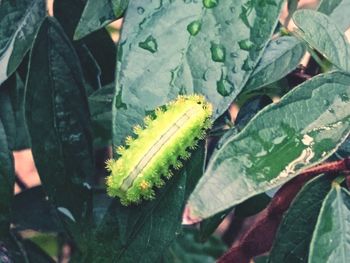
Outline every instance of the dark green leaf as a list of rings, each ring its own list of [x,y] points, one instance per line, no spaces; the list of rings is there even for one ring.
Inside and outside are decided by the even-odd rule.
[[[220,116],[241,90],[251,74],[263,52],[277,23],[281,5],[283,1],[279,0],[248,1],[244,5],[241,0],[225,1],[173,1],[137,0],[130,2],[124,21],[122,36],[118,50],[116,101],[114,116],[113,142],[118,145],[124,137],[130,133],[132,126],[141,121],[146,112],[166,103],[180,94],[187,93],[195,93],[204,94],[214,106],[214,118]]]
[[[61,228],[61,226],[56,216],[57,216],[52,205],[47,201],[46,195],[43,191],[42,187],[36,187],[24,191],[19,194],[15,196],[13,203],[13,223],[17,230],[22,230],[31,229],[37,231],[54,232],[58,232]]]
[[[58,23],[52,18],[47,18],[43,23],[39,31],[31,53],[30,69],[26,87],[27,91],[25,109],[28,128],[32,141],[32,148],[34,160],[44,187],[50,200],[54,202],[60,212],[65,215],[68,220],[79,222],[83,218],[91,213],[90,187],[87,182],[91,179],[93,171],[92,141],[90,127],[89,113],[82,74],[76,53]]]
[[[310,46],[318,51],[328,59],[332,63],[341,70],[350,71],[350,64],[349,60],[350,52],[350,46],[342,31],[338,28],[330,18],[323,14],[312,10],[300,10],[294,13],[293,18],[294,22],[300,30],[297,32],[299,36],[303,38]]]
[[[321,0],[318,9],[318,11],[323,13],[329,16],[336,24],[342,31],[344,31],[349,28],[350,24],[349,11],[350,13],[350,2],[347,0]]]
[[[259,63],[251,75],[246,85],[243,90],[243,92],[250,92],[272,83],[280,79],[285,76],[297,67],[299,63],[305,52],[304,46],[299,40],[294,37],[290,36],[284,36],[271,41],[269,43],[265,50]]]
[[[108,33],[106,29],[102,28],[94,32],[84,38],[84,39],[74,43],[75,48],[79,49],[81,45],[86,44],[93,56],[97,62],[101,70],[101,84],[105,85],[114,81],[115,72],[116,56],[116,47]],[[86,0],[59,0],[54,2],[54,12],[55,16],[60,23],[64,29],[69,38],[69,39],[73,39],[73,35],[82,13],[86,2]]]
[[[256,214],[262,210],[269,204],[271,199],[267,194],[263,193],[252,197],[240,204],[236,206],[235,211],[235,216],[240,217],[248,217]]]
[[[283,219],[279,227],[269,258],[269,263],[302,263],[307,262],[310,241],[317,221],[318,214],[321,208],[322,203],[331,188],[331,178],[323,175],[321,175],[306,184],[295,198],[289,209]]]
[[[36,32],[46,14],[46,0],[2,0],[0,7],[0,84],[4,82],[16,69],[19,65],[32,44]]]
[[[199,237],[201,241],[206,241],[215,231],[222,222],[231,211],[233,211],[233,208],[230,208],[226,210],[217,214],[200,222],[200,230]]]
[[[29,257],[29,262],[42,263],[55,263],[56,261],[42,250],[42,249],[33,242],[29,240],[23,240],[22,243],[27,253],[28,259]]]
[[[335,183],[323,203],[312,238],[310,246],[309,258],[308,262],[313,263],[326,263],[340,262],[347,263],[350,257],[350,242],[349,238],[350,232],[350,193],[346,190]]]
[[[174,243],[165,253],[162,258],[160,262],[165,263],[209,263],[213,262],[224,253],[227,248],[222,241],[218,238],[213,236],[209,238],[207,242],[203,243],[199,242],[196,237],[198,234],[195,229],[188,229],[184,228],[184,233],[179,236]]]
[[[89,96],[89,106],[91,114],[93,131],[94,137],[94,144],[98,146],[102,146],[106,145],[111,144],[111,140],[112,116],[112,105],[114,93],[114,83],[106,86],[96,91]]]
[[[116,20],[122,16],[124,12],[128,5],[129,0],[98,0],[100,1],[92,0],[88,0],[84,10],[74,34],[74,39],[78,40],[84,37],[90,33],[104,27],[113,21]]]
[[[8,233],[10,224],[11,210],[11,204],[13,195],[14,177],[14,170],[12,153],[8,145],[7,138],[4,126],[1,117],[0,120],[0,237],[4,236]]]
[[[190,204],[195,214],[205,218],[242,202],[250,197],[269,190],[286,182],[298,174],[301,170],[323,161],[332,154],[347,136],[349,132],[350,114],[350,76],[339,71],[317,76],[296,88],[285,96],[279,103],[268,106],[258,113],[239,134],[228,139],[213,155],[209,163],[205,174],[201,179],[190,199]]]

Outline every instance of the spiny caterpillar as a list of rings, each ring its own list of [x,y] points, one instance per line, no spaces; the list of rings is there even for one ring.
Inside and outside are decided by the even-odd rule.
[[[155,111],[155,117],[146,116],[144,120],[145,129],[138,125],[134,127],[135,138],[128,136],[125,141],[126,147],[120,145],[117,149],[117,153],[121,156],[116,160],[108,160],[106,164],[107,169],[110,173],[107,179],[107,191],[110,196],[114,197],[118,196],[124,206],[133,203],[138,203],[143,199],[149,200],[154,198],[155,194],[153,187],[161,187],[164,183],[162,176],[166,178],[170,178],[172,174],[171,167],[178,169],[182,167],[181,159],[185,160],[189,158],[191,154],[186,150],[195,148],[199,139],[205,138],[205,131],[211,127],[212,105],[206,102],[204,96],[196,95],[190,95],[188,96],[180,96],[175,100],[169,103],[163,108],[157,108]]]

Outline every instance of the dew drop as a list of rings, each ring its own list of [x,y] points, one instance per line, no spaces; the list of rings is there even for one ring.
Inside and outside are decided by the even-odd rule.
[[[249,51],[250,50],[254,47],[254,43],[248,39],[244,39],[246,40],[242,40],[238,42],[239,47],[243,50]]]
[[[212,60],[216,62],[224,62],[226,54],[225,47],[220,44],[216,44],[212,42],[210,47]]]
[[[238,53],[236,52],[231,52],[230,55],[232,58],[237,58],[238,57]]]
[[[244,62],[243,66],[242,67],[243,70],[245,71],[249,71],[253,69],[254,68],[253,61],[248,57]]]
[[[217,81],[217,89],[218,93],[224,97],[228,96],[232,93],[234,89],[234,85],[228,79],[224,77],[224,73],[222,71],[221,77],[219,81]]]
[[[218,4],[218,0],[203,0],[203,5],[207,8],[213,8],[217,6]]]
[[[149,52],[154,53],[158,50],[158,45],[155,38],[154,37],[150,35],[151,36],[148,36],[146,40],[142,42],[139,43],[139,47],[149,51]]]
[[[137,9],[137,13],[140,15],[141,15],[144,13],[145,9],[142,7],[138,7]]]
[[[197,35],[199,32],[201,28],[201,24],[200,21],[194,21],[190,23],[187,27],[187,31],[193,36]]]
[[[230,7],[231,14],[232,13],[236,12],[235,11],[235,7],[231,6],[233,7]]]
[[[328,100],[326,99],[324,99],[323,102],[324,106],[329,106],[330,104]]]

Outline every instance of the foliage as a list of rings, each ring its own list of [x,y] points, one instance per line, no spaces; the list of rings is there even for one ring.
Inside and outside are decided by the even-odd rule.
[[[298,1],[288,0],[289,19],[293,19],[298,29],[289,32],[278,19],[285,0],[99,0],[54,0],[53,15],[48,15],[45,0],[0,0],[0,262],[54,262],[62,257],[63,247],[71,247],[70,262],[212,262],[220,257],[219,262],[248,262],[255,257],[257,262],[347,262],[350,244],[350,193],[350,149],[350,43],[343,33],[350,23],[348,0],[322,0],[316,10],[298,10]],[[155,191],[155,199],[126,207],[117,199],[107,197],[103,175],[94,167],[102,147],[117,147],[141,120],[179,95],[194,93],[204,95],[214,108],[213,126],[206,139],[202,140],[181,169],[175,171],[164,187]],[[13,189],[16,178],[13,151],[31,148],[42,185],[14,195]],[[224,219],[239,227],[250,221],[250,225],[239,234],[228,229],[223,236],[235,241],[230,249],[213,232]],[[124,21],[118,46],[110,39],[106,25],[122,16]],[[307,50],[312,56],[312,60],[304,69],[298,65]],[[182,220],[192,223],[202,219],[200,228],[182,226]],[[231,113],[235,104],[241,108],[236,119]],[[283,97],[277,102],[271,103],[276,96]]]

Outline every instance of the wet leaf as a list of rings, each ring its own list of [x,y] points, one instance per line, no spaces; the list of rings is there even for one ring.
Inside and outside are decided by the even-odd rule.
[[[347,136],[349,132],[350,114],[350,76],[339,71],[317,76],[301,85],[289,93],[278,103],[268,106],[258,113],[238,135],[230,137],[213,155],[208,165],[206,172],[199,182],[190,199],[190,204],[195,214],[201,217],[205,218],[246,200],[250,197],[269,190],[286,182],[298,174],[301,170],[323,161],[332,154]]]
[[[118,145],[124,137],[130,133],[132,126],[140,122],[147,111],[153,110],[158,106],[163,105],[180,94],[187,93],[195,93],[204,94],[214,106],[215,118],[219,117],[242,89],[248,79],[261,56],[277,23],[282,1],[278,0],[246,1],[173,1],[138,0],[130,2],[124,21],[122,35],[118,49],[116,94],[117,98],[114,113],[113,142]]]
[[[0,7],[0,65],[1,63],[0,72],[0,84],[4,82],[16,69],[19,65],[27,52],[30,49],[36,33],[46,14],[46,0],[19,0],[15,1],[9,0],[2,0]]]
[[[349,238],[350,232],[350,226],[349,222],[350,218],[350,193],[346,190],[338,185],[334,185],[332,189],[327,196],[323,203],[312,238],[310,246],[309,259],[309,263],[342,262],[348,262],[350,255],[350,242]]]

